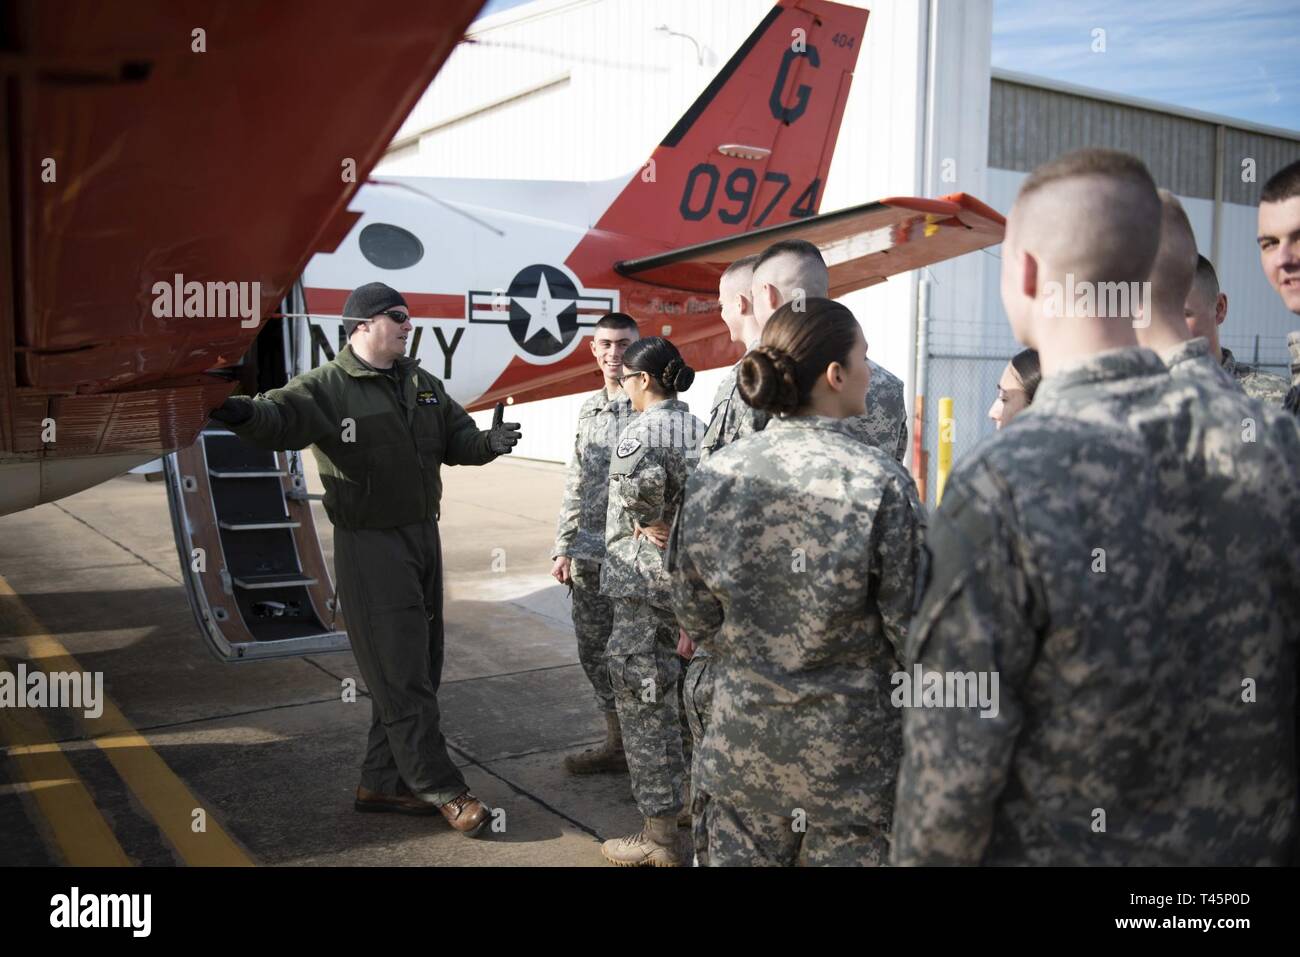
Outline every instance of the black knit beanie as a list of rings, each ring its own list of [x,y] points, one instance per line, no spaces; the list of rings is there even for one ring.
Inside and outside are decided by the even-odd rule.
[[[343,322],[346,337],[350,338],[351,334],[360,323],[399,305],[409,308],[403,296],[396,290],[382,282],[371,282],[359,287],[352,292],[345,303],[342,314],[345,318]]]

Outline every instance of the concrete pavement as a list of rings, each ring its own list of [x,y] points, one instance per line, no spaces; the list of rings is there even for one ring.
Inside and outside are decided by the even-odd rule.
[[[565,472],[554,464],[506,459],[481,468],[446,468],[441,527],[446,567],[447,654],[441,698],[446,736],[475,793],[505,813],[504,831],[484,840],[466,840],[435,819],[356,814],[350,806],[370,717],[370,702],[351,653],[228,665],[215,660],[202,644],[181,581],[163,484],[128,475],[58,502],[0,519],[0,576],[12,590],[0,590],[0,657],[10,669],[35,654],[70,655],[82,668],[104,673],[106,695],[121,713],[121,726],[50,708],[40,711],[49,743],[42,748],[5,746],[0,764],[0,864],[47,864],[70,859],[65,817],[78,794],[88,795],[128,861],[148,865],[226,863],[241,853],[252,864],[441,865],[603,865],[597,842],[640,826],[626,775],[571,778],[562,769],[562,757],[602,738],[603,724],[577,659],[565,591],[548,577],[550,548]],[[317,502],[315,508],[327,559],[332,569],[332,530]],[[197,811],[208,823],[205,834],[185,834]],[[352,704],[342,699],[348,677],[363,691]],[[73,774],[48,770],[49,762],[64,760]]]

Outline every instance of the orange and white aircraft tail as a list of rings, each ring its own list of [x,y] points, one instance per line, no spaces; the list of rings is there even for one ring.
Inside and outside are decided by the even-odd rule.
[[[868,11],[820,0],[784,0],[773,7],[656,148],[650,158],[597,223],[596,229],[634,235],[673,246],[688,245],[817,213],[868,18]]]
[[[722,366],[740,356],[720,320],[716,281],[728,264],[779,239],[803,237],[822,248],[831,271],[832,293],[838,296],[892,275],[1001,241],[1001,217],[962,195],[941,200],[890,199],[819,216],[820,203],[868,19],[868,11],[824,0],[781,0],[773,6],[639,168],[620,180],[592,183],[388,177],[366,184],[348,212],[357,219],[337,248],[312,260],[305,277],[307,303],[315,316],[311,362],[323,361],[342,339],[336,315],[351,289],[380,277],[405,294],[415,323],[410,350],[444,380],[452,396],[468,408],[482,408],[502,399],[525,401],[597,389],[601,380],[584,344],[602,314],[622,310],[637,319],[644,335],[668,335],[697,370]]]

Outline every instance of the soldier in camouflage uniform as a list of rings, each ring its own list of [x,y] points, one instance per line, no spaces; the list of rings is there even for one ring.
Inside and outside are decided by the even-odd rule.
[[[685,636],[679,644],[679,654],[687,659],[682,685],[682,705],[693,747],[689,764],[691,783],[688,796],[693,808],[704,804],[708,798],[699,789],[693,769],[694,750],[701,743],[711,708],[712,693],[711,662],[709,653]],[[753,254],[734,261],[724,272],[719,282],[719,299],[722,317],[733,342],[742,341],[748,350],[757,347],[760,335],[752,307],[752,283],[753,269],[759,257]],[[724,374],[715,392],[709,423],[700,447],[700,459],[738,437],[739,423],[736,418],[743,404],[736,389],[738,362]],[[702,815],[691,812],[691,819],[698,864],[706,867],[704,823]],[[758,414],[750,408],[751,425],[761,429],[766,423],[766,417],[757,418]]]
[[[739,361],[724,374],[715,391],[708,426],[700,448],[701,459],[742,435],[761,430],[766,424],[766,416],[746,406],[737,393],[736,382]],[[719,281],[719,299],[722,309],[722,317],[730,332],[732,341],[744,341],[747,350],[757,346],[761,328],[753,311],[752,290],[753,270],[760,256],[752,255],[734,261],[724,272]]]
[[[579,660],[595,692],[596,703],[606,720],[606,738],[600,747],[565,757],[565,769],[574,774],[627,771],[627,767],[617,713],[606,667],[605,653],[614,615],[608,598],[600,594],[600,574],[605,551],[605,521],[607,509],[609,462],[613,444],[634,413],[620,385],[623,352],[639,335],[635,320],[623,313],[612,313],[598,320],[590,346],[604,380],[603,387],[586,400],[580,409],[573,457],[568,471],[554,549],[552,575],[562,584],[569,584]]]
[[[690,386],[695,374],[668,340],[654,336],[631,344],[624,356],[623,386],[639,415],[622,432],[610,462],[605,562],[601,576],[601,592],[612,599],[614,621],[606,652],[608,671],[622,729],[633,794],[646,823],[640,833],[603,842],[602,853],[609,862],[622,866],[679,866],[685,862],[677,828],[685,797],[686,773],[678,692],[680,665],[677,654],[678,626],[670,608],[669,585],[661,549],[638,530],[657,521],[671,525],[681,504],[689,469],[693,466],[704,426],[675,395]]]
[[[1300,159],[1277,171],[1266,183],[1261,191],[1257,233],[1262,265],[1266,278],[1278,294],[1286,308],[1300,318]],[[1290,356],[1291,386],[1284,401],[1284,408],[1295,415],[1300,417],[1300,331],[1288,334],[1288,348]]]
[[[1228,297],[1221,291],[1214,265],[1204,255],[1198,255],[1195,277],[1184,306],[1187,328],[1193,337],[1203,337],[1208,341],[1210,355],[1241,388],[1247,395],[1268,404],[1281,405],[1289,386],[1286,379],[1238,361],[1230,350],[1221,345],[1219,329],[1227,317]]]
[[[1031,404],[1042,376],[1038,356],[1035,350],[1025,349],[1015,354],[1005,367],[996,388],[996,396],[987,413],[997,429],[1003,429]]]
[[[813,297],[802,314],[784,305],[764,330],[762,345],[746,357],[741,379],[748,403],[775,415],[765,431],[732,444],[701,463],[692,477],[671,547],[674,609],[687,633],[713,656],[713,709],[696,757],[696,818],[704,817],[710,865],[794,865],[801,855],[811,864],[878,864],[886,860],[900,741],[900,714],[889,705],[890,675],[897,670],[911,604],[923,523],[913,481],[889,453],[863,446],[848,421],[863,412],[868,373],[862,330],[845,306]]]
[[[1138,343],[1157,352],[1174,378],[1200,381],[1207,385],[1242,393],[1241,387],[1212,354],[1212,342],[1205,336],[1193,335],[1186,318],[1185,302],[1193,284],[1198,256],[1194,234],[1185,212],[1176,197],[1170,191],[1161,189],[1157,192],[1161,205],[1157,254],[1149,276],[1149,300],[1140,304],[1142,315],[1134,324]]]
[[[1003,300],[1016,337],[1039,350],[1045,375],[1032,407],[1010,428],[985,439],[952,473],[927,537],[928,572],[909,634],[908,665],[925,673],[995,675],[1000,681],[995,714],[951,706],[906,708],[892,858],[898,864],[1263,864],[1285,862],[1297,834],[1294,737],[1300,561],[1300,500],[1279,478],[1300,468],[1300,428],[1245,395],[1170,374],[1153,351],[1138,347],[1130,324],[1115,318],[1052,318],[1043,310],[1042,284],[1072,273],[1086,282],[1140,282],[1156,253],[1159,202],[1146,167],[1126,154],[1089,150],[1060,157],[1029,176],[1011,213],[1003,246]],[[1057,225],[1065,220],[1080,226],[1064,236]]]
[[[743,269],[751,273],[751,290],[743,305],[750,310],[755,341],[748,342],[750,349],[757,345],[757,337],[780,305],[796,296],[827,297],[829,288],[829,273],[816,246],[797,240],[775,244],[762,254],[734,262],[720,281],[720,301],[730,302],[730,282]],[[885,450],[901,462],[906,454],[908,435],[903,383],[883,367],[867,359],[870,376],[863,413],[849,417],[844,424],[851,434],[866,444]],[[747,404],[739,392],[737,362],[722,379],[715,394],[710,421],[701,446],[700,460],[743,437],[764,430],[770,415]],[[688,664],[683,693],[694,739],[699,742],[707,723],[712,695],[708,650],[687,645],[687,651],[694,651]],[[696,853],[702,861],[706,853],[706,836],[701,830],[701,815],[694,813]],[[700,807],[707,797],[696,790],[692,805]],[[760,263],[766,265],[760,277],[757,270]]]
[[[1288,381],[1280,376],[1259,369],[1249,364],[1237,361],[1231,350],[1224,347],[1221,350],[1222,359],[1221,364],[1225,372],[1236,381],[1245,394],[1266,404],[1281,406],[1289,387]]]

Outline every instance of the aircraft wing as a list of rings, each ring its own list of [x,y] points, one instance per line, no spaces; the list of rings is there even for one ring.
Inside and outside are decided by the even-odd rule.
[[[830,296],[834,299],[897,274],[1001,243],[1006,219],[978,200],[961,192],[937,199],[892,198],[751,231],[722,239],[695,244],[617,263],[616,268],[621,275],[663,287],[708,294],[716,293],[720,276],[730,263],[747,255],[759,253],[778,240],[804,239],[820,247],[830,272]]]
[[[4,10],[6,96],[0,103],[6,149],[0,152],[0,451],[0,515],[68,494],[194,441],[211,408],[233,389],[233,381],[203,373],[240,362],[260,329],[245,313],[273,314],[312,254],[336,247],[356,219],[346,206],[478,11],[484,0],[445,0],[433,14],[426,0],[395,0],[378,5],[322,0],[251,4],[236,0],[145,0],[121,4],[17,2]]]

